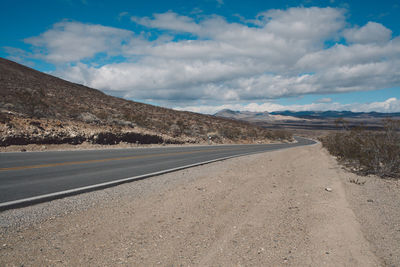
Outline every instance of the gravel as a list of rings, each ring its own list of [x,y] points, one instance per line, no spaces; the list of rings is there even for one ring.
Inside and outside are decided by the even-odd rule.
[[[369,177],[363,186],[349,182],[357,178],[344,170],[318,145],[302,147],[241,157],[192,168],[110,188],[0,213],[0,266],[113,266],[119,264],[130,266],[170,266],[174,265],[221,266],[245,265],[260,266],[366,266],[399,265],[399,217],[400,198],[398,183],[379,180]],[[328,186],[333,189],[329,193],[324,190]]]
[[[133,198],[156,192],[170,188],[182,183],[195,179],[194,175],[185,175],[201,168],[201,172],[207,174],[220,167],[223,162],[215,162],[206,166],[208,167],[201,166],[168,174],[156,176],[146,179],[120,185],[100,190],[77,195],[55,200],[17,209],[7,210],[0,213],[0,233],[6,232],[11,228],[25,228],[45,221],[51,219],[73,213],[84,211],[94,207],[101,206],[111,201],[118,201],[127,197]]]

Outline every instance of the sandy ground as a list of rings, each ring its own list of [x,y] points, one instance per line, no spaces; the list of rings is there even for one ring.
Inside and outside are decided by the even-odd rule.
[[[399,211],[399,186],[369,177],[363,186],[348,182],[354,175],[346,172],[318,145],[295,148],[232,159],[148,179],[103,190],[22,209],[0,213],[1,231],[0,266],[194,266],[366,266],[399,265],[399,245],[400,229],[396,215]],[[71,204],[71,199],[86,208],[59,212]],[[381,206],[390,201],[398,201],[383,211]],[[392,190],[387,200],[380,190],[387,191]],[[29,216],[29,220],[18,223],[20,216]],[[326,186],[332,188],[332,192],[325,191]]]

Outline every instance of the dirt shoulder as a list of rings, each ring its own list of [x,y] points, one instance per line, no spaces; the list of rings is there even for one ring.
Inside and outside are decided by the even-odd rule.
[[[368,209],[386,203],[374,197],[374,202],[366,202],[363,191],[374,185],[368,181],[363,187],[348,182],[350,174],[342,170],[330,156],[318,145],[296,148],[242,157],[193,168],[120,186],[22,209],[0,213],[1,231],[0,265],[61,266],[107,266],[121,264],[128,266],[178,265],[221,266],[243,265],[270,266],[292,265],[297,266],[376,266],[388,264],[399,264],[398,241],[393,233],[386,234],[384,239],[372,238],[367,234],[373,231],[380,236],[372,226],[388,218],[377,218]],[[380,230],[392,231],[398,227],[389,221]],[[378,249],[383,241],[391,251],[391,256],[383,249]],[[390,207],[398,210],[399,202]],[[332,192],[325,191],[326,186],[332,188]],[[73,208],[74,204],[82,208]],[[397,201],[399,196],[397,187]]]
[[[370,243],[373,250],[381,259],[384,266],[400,266],[400,181],[386,180],[375,176],[361,177],[350,173],[345,187],[348,201],[350,206],[354,212],[361,226],[364,236]],[[354,183],[350,183],[349,180],[356,180],[357,178],[362,184],[365,180],[365,185],[358,185]]]

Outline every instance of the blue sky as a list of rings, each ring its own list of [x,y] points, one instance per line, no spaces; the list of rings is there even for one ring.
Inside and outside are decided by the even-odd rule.
[[[400,1],[344,1],[340,0],[268,1],[207,0],[199,1],[150,1],[39,0],[35,1],[2,0],[0,56],[77,83],[81,83],[113,95],[133,100],[179,109],[208,113],[213,113],[222,108],[257,111],[294,110],[338,110],[400,112],[400,22],[397,15],[400,11]]]

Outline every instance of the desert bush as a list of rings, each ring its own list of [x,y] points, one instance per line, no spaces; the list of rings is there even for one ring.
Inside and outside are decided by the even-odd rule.
[[[25,90],[20,90],[15,93],[19,96],[20,103],[24,110],[25,114],[31,117],[36,117],[40,118],[43,112],[43,110],[48,109],[48,104],[43,100],[45,97],[45,92],[43,89],[35,90],[27,89]]]
[[[145,127],[149,126],[149,122],[147,121],[147,117],[145,115],[138,113],[136,114],[131,114],[129,118],[129,121],[131,121],[138,125],[138,126]]]
[[[102,109],[101,109],[97,112],[96,112],[95,116],[98,118],[103,121],[107,121],[109,115],[106,110]]]
[[[293,140],[293,136],[292,133],[286,130],[269,130],[264,133],[264,137],[268,139],[277,140],[286,140],[291,141]]]
[[[5,124],[10,122],[11,120],[9,116],[7,114],[3,113],[0,112],[0,123],[1,123]]]
[[[330,153],[338,158],[342,162],[349,166],[355,171],[362,174],[375,174],[381,177],[396,178],[400,178],[400,121],[392,120],[389,119],[384,121],[384,130],[379,132],[368,131],[363,127],[357,127],[349,130],[345,122],[341,122],[344,126],[344,131],[331,134],[321,139],[323,145]]]
[[[171,129],[169,129],[172,134],[173,137],[176,137],[180,136],[182,132],[180,128],[177,124],[172,124],[170,128]]]
[[[226,138],[229,139],[233,140],[238,138],[240,134],[240,129],[232,127],[222,128],[218,130],[218,132],[221,136]]]
[[[273,137],[274,139],[285,140],[291,140],[293,139],[293,135],[288,131],[284,130],[274,130],[273,132],[272,130]]]

